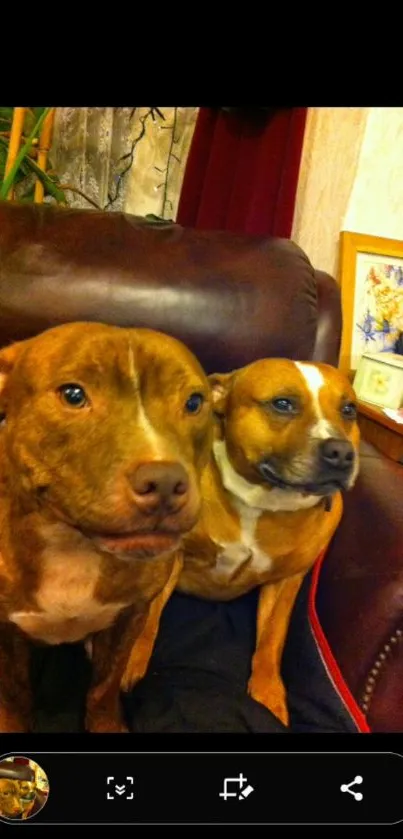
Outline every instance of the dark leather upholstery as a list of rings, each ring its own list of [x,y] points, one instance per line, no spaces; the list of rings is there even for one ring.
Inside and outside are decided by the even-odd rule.
[[[337,363],[341,329],[340,293],[337,285],[329,275],[314,270],[303,251],[288,240],[256,238],[226,233],[187,230],[172,224],[151,223],[128,215],[55,209],[48,206],[0,203],[0,345],[29,336],[58,323],[75,320],[94,320],[160,329],[182,339],[196,353],[207,371],[227,371],[267,355]],[[354,491],[346,497],[344,517],[325,562],[319,588],[319,613],[340,666],[357,702],[367,693],[368,717],[373,730],[403,730],[403,645],[400,641],[403,603],[403,469],[364,445],[361,476]],[[375,689],[368,693],[368,679],[376,661]]]
[[[319,588],[319,616],[344,677],[361,708],[366,712],[369,725],[373,731],[403,731],[403,466],[387,459],[370,445],[362,442],[360,476],[354,488],[345,499],[344,514],[324,563]]]
[[[145,223],[143,219],[121,214],[56,210],[44,205],[3,204],[0,208],[0,271],[1,343],[31,335],[58,323],[74,320],[97,320],[124,325],[134,324],[162,330],[181,338],[198,356],[208,371],[233,369],[260,357],[274,355],[308,359],[312,355],[317,333],[317,300],[315,274],[305,254],[288,240],[271,240],[218,232],[210,233],[190,230],[171,224]]]
[[[318,319],[315,343],[311,358],[315,362],[325,361],[337,367],[339,358],[341,339],[342,316],[341,311],[341,298],[338,286],[330,275],[321,271],[316,271],[317,291]]]
[[[27,781],[33,781],[35,776],[33,771],[29,765],[16,763],[4,760],[0,762],[0,778],[12,780]]]

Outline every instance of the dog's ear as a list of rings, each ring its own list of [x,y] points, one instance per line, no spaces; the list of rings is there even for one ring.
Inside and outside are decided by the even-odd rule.
[[[5,385],[18,357],[22,347],[26,343],[21,341],[10,345],[1,350],[0,351],[0,396],[4,389]]]
[[[231,388],[234,376],[234,373],[223,374],[215,373],[208,376],[211,389],[213,404],[213,410],[215,414],[221,417],[225,415],[226,409],[227,398]]]

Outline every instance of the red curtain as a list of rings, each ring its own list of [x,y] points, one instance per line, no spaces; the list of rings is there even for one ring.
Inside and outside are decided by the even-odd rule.
[[[229,113],[223,109],[200,108],[187,163],[178,209],[177,221],[184,226],[207,230],[218,229],[251,234],[290,237],[306,119],[306,108],[244,109]]]

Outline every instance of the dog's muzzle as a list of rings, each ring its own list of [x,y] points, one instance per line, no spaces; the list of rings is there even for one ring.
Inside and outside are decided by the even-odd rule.
[[[318,455],[315,466],[306,480],[293,480],[283,477],[278,466],[269,458],[263,459],[258,465],[258,471],[261,477],[271,486],[290,491],[294,491],[323,496],[331,494],[339,490],[344,490],[349,488],[352,475],[355,467],[356,455],[354,448],[350,441],[336,438],[329,438],[320,442],[318,449]]]

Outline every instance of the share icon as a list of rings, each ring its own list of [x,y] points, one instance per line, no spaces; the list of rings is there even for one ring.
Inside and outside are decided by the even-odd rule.
[[[363,783],[363,776],[357,775],[351,783],[347,784],[342,784],[340,788],[341,791],[350,793],[354,797],[356,801],[363,801],[363,794],[360,792],[356,792],[351,789],[352,786]]]

